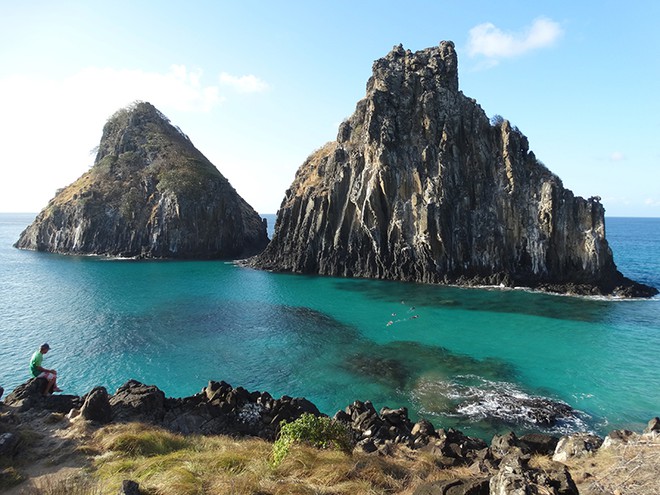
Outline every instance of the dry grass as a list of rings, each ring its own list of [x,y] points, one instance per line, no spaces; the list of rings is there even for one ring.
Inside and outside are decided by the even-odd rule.
[[[321,450],[302,444],[293,444],[289,454],[277,468],[271,463],[273,444],[259,439],[236,439],[220,436],[177,435],[165,430],[141,424],[115,424],[92,431],[83,430],[69,433],[78,435],[78,450],[86,455],[79,465],[79,474],[69,479],[60,471],[58,476],[44,475],[27,490],[20,492],[22,484],[13,488],[13,493],[56,495],[116,495],[124,479],[137,481],[143,493],[151,495],[244,494],[278,495],[291,494],[393,494],[412,495],[422,483],[453,479],[468,479],[474,476],[467,467],[447,469],[440,468],[430,453],[394,447],[390,455],[356,453],[348,455],[336,450]],[[648,437],[640,437],[640,442],[599,450],[594,456],[572,460],[568,465],[582,495],[644,494],[660,493],[660,438],[651,442]],[[548,456],[534,456],[530,462],[532,467],[550,472],[554,463]]]
[[[641,436],[635,441],[606,448],[599,449],[595,455],[587,458],[572,460],[568,465],[571,473],[579,488],[581,493],[596,495],[606,494],[611,495],[637,495],[660,494],[660,437]]]
[[[323,184],[325,180],[324,175],[319,173],[320,169],[323,168],[322,163],[333,153],[337,146],[335,142],[328,142],[308,156],[305,162],[305,166],[300,168],[292,185],[293,196],[300,196],[303,191],[314,190],[316,195],[321,195],[327,193],[327,185]],[[308,166],[312,164],[315,166]]]
[[[102,493],[99,485],[95,480],[87,476],[80,474],[75,475],[65,476],[52,475],[41,477],[38,481],[34,482],[28,487],[22,490],[20,494],[27,495],[99,495]]]
[[[337,494],[412,494],[417,486],[426,481],[471,476],[466,469],[445,470],[438,468],[430,455],[412,452],[404,448],[394,449],[392,457],[357,453],[350,455],[334,450],[322,450],[299,444],[294,444],[285,460],[275,468],[271,462],[272,444],[258,439],[236,439],[220,436],[181,436],[160,429],[137,424],[110,425],[99,430],[92,441],[97,452],[104,452],[95,459],[95,474],[103,493],[114,494],[119,490],[122,480],[131,479],[138,482],[146,493],[157,495],[186,495],[211,493],[242,494]]]

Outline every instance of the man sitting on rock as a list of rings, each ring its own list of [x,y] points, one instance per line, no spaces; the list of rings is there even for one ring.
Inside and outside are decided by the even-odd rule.
[[[41,366],[44,355],[50,350],[49,343],[45,343],[40,346],[40,349],[33,354],[30,363],[30,371],[35,378],[43,378],[47,380],[47,383],[43,393],[44,396],[50,395],[54,392],[61,392],[61,389],[57,387],[56,381],[57,377],[57,371],[52,369],[47,369]]]

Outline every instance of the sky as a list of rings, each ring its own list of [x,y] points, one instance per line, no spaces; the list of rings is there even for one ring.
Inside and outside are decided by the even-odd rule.
[[[311,153],[336,137],[338,125],[353,113],[356,104],[364,95],[373,62],[399,44],[413,51],[437,45],[441,40],[453,40],[459,57],[459,85],[464,94],[476,100],[489,117],[500,114],[528,136],[531,151],[579,197],[600,196],[608,216],[660,217],[660,41],[660,2],[595,0],[538,2],[511,0],[359,1],[183,1],[154,0],[74,1],[0,0],[0,212],[39,212],[59,189],[73,182],[94,164],[93,150],[99,143],[104,123],[117,110],[136,101],[149,101],[178,126],[260,214],[276,213],[297,169]]]

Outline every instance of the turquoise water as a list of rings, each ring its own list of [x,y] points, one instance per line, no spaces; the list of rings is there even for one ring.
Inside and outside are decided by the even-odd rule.
[[[601,300],[539,294],[518,290],[463,289],[404,283],[279,274],[256,271],[225,262],[123,261],[19,251],[10,246],[35,215],[0,213],[0,382],[8,391],[28,378],[29,355],[45,340],[53,347],[44,364],[58,370],[62,389],[80,396],[99,384],[112,391],[131,378],[160,387],[169,397],[195,394],[211,379],[275,395],[305,396],[330,416],[355,400],[372,400],[376,408],[408,406],[412,418],[425,417],[438,426],[451,426],[485,438],[498,431],[539,429],[514,407],[507,410],[509,398],[561,400],[580,412],[549,431],[588,428],[602,434],[614,428],[641,429],[650,418],[660,414],[660,375],[656,366],[660,349],[660,299],[641,301]],[[620,270],[628,276],[660,287],[660,219],[607,219],[608,236]]]

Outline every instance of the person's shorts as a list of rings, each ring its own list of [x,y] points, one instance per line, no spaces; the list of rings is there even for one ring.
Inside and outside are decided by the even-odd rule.
[[[42,372],[36,377],[39,378],[44,378],[49,381],[55,378],[56,376],[57,375],[49,372]]]

